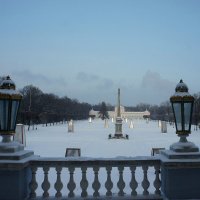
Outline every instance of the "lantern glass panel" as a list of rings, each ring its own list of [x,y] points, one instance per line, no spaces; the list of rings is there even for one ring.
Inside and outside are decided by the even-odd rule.
[[[181,103],[179,102],[175,103],[173,103],[174,113],[176,122],[177,130],[180,131],[182,130],[182,124],[181,109]]]
[[[191,115],[192,103],[188,102],[189,103],[184,103],[184,114],[185,126],[185,130],[188,130],[189,132],[190,128],[190,123]]]
[[[9,100],[2,99],[4,100],[0,100],[0,131],[3,131],[8,129],[8,116],[9,104]]]
[[[16,123],[17,113],[19,105],[19,100],[16,100],[12,101],[11,118],[10,130],[15,130]]]

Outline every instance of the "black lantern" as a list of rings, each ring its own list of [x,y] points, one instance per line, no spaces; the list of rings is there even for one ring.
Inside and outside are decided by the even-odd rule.
[[[181,138],[179,142],[172,145],[171,145],[170,149],[179,152],[194,152],[198,151],[198,147],[195,146],[192,142],[188,142],[186,138],[191,132],[191,128],[192,116],[193,111],[194,97],[189,94],[187,85],[181,80],[180,80],[175,89],[175,93],[170,99],[171,102],[175,120],[176,130],[177,135]]]
[[[175,91],[175,93],[170,99],[171,102],[174,115],[176,127],[176,132],[179,136],[179,134],[186,135],[190,134],[191,130],[191,125],[192,115],[193,109],[194,97],[189,94],[187,85],[181,80],[180,81],[177,85]]]
[[[15,85],[13,81],[11,80],[9,76],[8,76],[0,79],[0,135],[5,136],[12,136],[15,132],[16,124],[16,120],[19,107],[22,97],[22,95],[18,92],[15,89]]]

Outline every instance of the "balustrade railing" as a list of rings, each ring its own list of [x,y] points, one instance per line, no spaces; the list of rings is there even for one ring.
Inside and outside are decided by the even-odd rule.
[[[131,199],[162,199],[160,187],[161,187],[160,172],[160,160],[154,157],[116,158],[108,159],[78,158],[44,158],[38,157],[38,158],[30,162],[32,177],[29,185],[30,191],[29,199],[43,199],[51,197],[55,199],[78,198],[82,199],[99,198],[127,198],[131,197]]]

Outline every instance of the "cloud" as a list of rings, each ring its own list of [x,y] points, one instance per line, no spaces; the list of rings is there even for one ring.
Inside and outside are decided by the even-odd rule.
[[[100,80],[98,85],[97,86],[98,89],[109,90],[107,89],[112,89],[114,84],[114,82],[110,79],[104,78]]]
[[[99,77],[97,75],[89,74],[88,74],[84,72],[79,72],[76,77],[78,81],[85,82],[89,82],[93,81],[91,82],[99,80]]]
[[[33,85],[41,89],[43,92],[48,93],[54,93],[58,95],[64,95],[64,94],[66,91],[66,86],[68,85],[64,78],[61,77],[57,78],[52,78],[45,76],[47,75],[32,73],[31,71],[27,70],[16,70],[12,73],[11,74],[11,79],[15,82],[18,89],[20,89],[28,85]]]
[[[158,72],[154,72],[149,70],[149,71],[146,72],[143,77],[142,80],[140,88],[140,92],[141,98],[146,100],[145,102],[153,104],[158,104],[162,102],[168,101],[170,96],[174,93],[174,88],[175,90],[176,83],[173,82],[162,77]]]
[[[38,73],[34,73],[28,70],[16,70],[10,74],[13,81],[16,83],[17,89],[22,89],[23,87],[31,84],[39,88],[46,93],[53,93],[60,96],[66,96],[77,99],[81,102],[83,101],[94,104],[104,101],[111,104],[115,105],[117,96],[117,89],[121,87],[121,103],[126,106],[127,105],[134,106],[139,103],[158,104],[165,101],[169,99],[173,92],[176,84],[168,80],[163,78],[159,73],[151,71],[147,71],[142,78],[141,82],[134,82],[134,80],[129,80],[127,79],[122,81],[109,78],[103,77],[85,72],[80,72],[74,75],[72,75],[65,80],[65,77],[50,77],[45,74]]]
[[[107,78],[101,77],[96,75],[83,72],[79,72],[76,77],[78,81],[83,82],[81,83],[89,84],[94,88],[101,89],[105,89],[112,88],[112,87],[114,84],[112,80]],[[90,83],[92,82],[92,86]]]
[[[75,95],[78,97],[76,98],[93,104],[101,102],[101,101],[112,102],[113,98],[113,94],[115,90],[115,84],[113,80],[108,78],[99,76],[95,74],[91,74],[86,72],[80,71],[82,72],[77,73],[75,77],[75,84],[74,89],[72,92],[74,97]]]
[[[25,70],[21,71],[15,71],[14,73],[17,79],[18,78],[23,79],[23,81],[28,83],[31,84],[33,82],[40,82],[48,84],[51,83],[52,80],[51,80],[47,77],[41,74],[35,74],[31,72],[28,70]]]
[[[162,92],[169,91],[173,91],[174,87],[175,84],[172,82],[166,79],[162,78],[160,74],[156,72],[153,72],[149,70],[150,71],[147,71],[142,80],[142,82],[141,87],[143,88],[147,88],[157,91]]]
[[[140,102],[151,104],[158,104],[162,102],[167,101],[174,91],[174,88],[176,84],[168,80],[163,78],[159,73],[148,70],[144,75],[140,83],[133,80],[114,80],[107,78],[83,72],[79,72],[76,77],[81,83],[73,92],[74,95],[80,95],[77,97],[79,100],[79,97],[85,101],[93,103],[103,101],[108,102],[115,105],[116,101],[117,88],[121,88],[121,97],[123,105],[129,105],[133,106]]]
[[[89,96],[90,93],[93,93],[93,96],[96,96],[96,94],[107,94],[108,92],[108,90],[112,89],[112,88],[114,84],[113,80],[96,75],[83,72],[79,72],[76,76],[76,78],[80,83],[81,81],[81,85],[80,89],[87,95],[85,96]]]

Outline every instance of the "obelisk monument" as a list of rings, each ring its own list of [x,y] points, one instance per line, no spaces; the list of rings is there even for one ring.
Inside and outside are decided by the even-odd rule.
[[[119,138],[123,137],[122,130],[122,120],[121,116],[120,101],[120,90],[118,87],[118,94],[117,109],[117,115],[115,125],[115,135],[113,135],[117,138]]]

